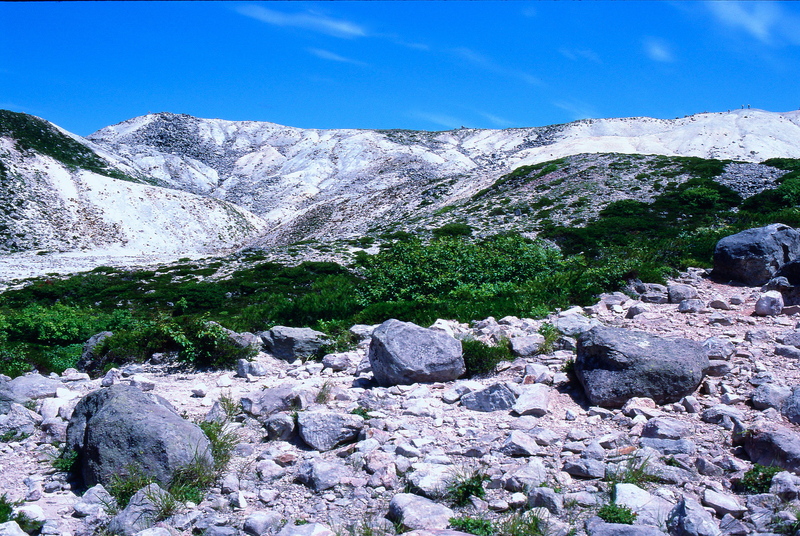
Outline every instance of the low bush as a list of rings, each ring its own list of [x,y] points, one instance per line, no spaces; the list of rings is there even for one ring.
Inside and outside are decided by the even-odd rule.
[[[500,361],[509,361],[513,359],[509,341],[504,339],[495,346],[488,345],[478,340],[472,339],[465,339],[461,341],[467,377],[492,372]]]
[[[457,472],[452,480],[447,487],[446,492],[446,496],[455,506],[463,506],[469,503],[471,497],[483,498],[486,492],[483,486],[485,482],[489,480],[488,476],[480,470]]]
[[[784,469],[777,466],[765,466],[754,463],[754,466],[743,475],[738,484],[738,489],[741,493],[750,494],[757,494],[768,493],[770,488],[773,477]]]
[[[623,524],[632,525],[638,515],[627,506],[610,503],[603,506],[597,512],[598,517],[609,523]]]
[[[456,518],[450,518],[449,522],[451,528],[457,531],[478,536],[494,536],[496,533],[496,529],[494,525],[490,520],[483,518],[467,516]]]

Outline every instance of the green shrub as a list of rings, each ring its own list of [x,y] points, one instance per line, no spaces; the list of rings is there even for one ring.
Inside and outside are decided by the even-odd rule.
[[[73,473],[76,468],[78,457],[78,452],[73,450],[62,450],[57,457],[52,460],[52,467],[58,471],[69,473]]]
[[[450,527],[454,530],[478,536],[493,536],[497,533],[494,525],[489,519],[467,516],[457,518],[449,518]]]
[[[118,474],[112,475],[111,480],[107,486],[105,486],[110,495],[116,499],[119,508],[125,508],[134,494],[141,489],[155,482],[155,478],[146,474],[142,468],[135,464],[129,465]]]
[[[739,482],[738,488],[742,493],[751,494],[757,494],[768,493],[770,488],[773,477],[784,469],[777,466],[766,466],[755,464],[752,468],[745,473]]]
[[[432,234],[437,238],[448,237],[455,237],[468,236],[472,234],[472,227],[464,223],[459,223],[449,223],[432,230]]]
[[[637,516],[629,507],[623,505],[611,504],[606,504],[599,509],[597,513],[598,517],[609,523],[624,524],[632,525],[634,522]]]
[[[209,421],[201,421],[198,424],[209,440],[211,444],[211,453],[214,459],[214,469],[218,472],[223,471],[231,459],[233,450],[239,441],[238,434],[228,429],[227,422]]]
[[[0,498],[0,523],[5,523],[13,519],[12,515],[15,504],[6,497],[8,496],[4,493]]]
[[[513,514],[504,519],[496,525],[498,534],[505,536],[545,536],[548,531],[547,521],[532,511],[523,513]]]
[[[473,496],[482,499],[485,495],[484,482],[489,480],[488,476],[480,470],[476,470],[463,473],[457,473],[447,487],[446,492],[447,498],[452,501],[455,506],[463,506],[469,503],[469,499]]]
[[[512,360],[513,356],[510,349],[510,344],[508,340],[503,340],[496,346],[490,346],[478,340],[472,339],[465,339],[461,341],[466,371],[467,376],[474,376],[480,374],[484,374],[493,371],[499,362]]]

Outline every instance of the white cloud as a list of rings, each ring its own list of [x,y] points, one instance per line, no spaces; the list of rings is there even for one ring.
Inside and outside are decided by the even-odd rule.
[[[333,19],[326,16],[314,13],[286,13],[250,4],[237,7],[236,11],[241,14],[271,25],[285,27],[292,27],[304,29],[336,37],[345,38],[365,37],[368,32],[362,27],[349,21]]]
[[[313,55],[321,59],[337,62],[350,64],[362,66],[366,66],[367,64],[363,62],[342,56],[332,52],[326,50],[314,48],[308,48],[307,51]]]
[[[600,115],[593,106],[581,101],[569,100],[571,101],[556,101],[551,104],[569,113],[572,120],[575,120],[600,117]]]
[[[511,121],[501,117],[488,113],[479,111],[478,114],[486,119],[491,123],[496,126],[502,128],[510,127],[515,125],[515,123]]]
[[[706,6],[718,23],[732,29],[742,31],[765,44],[774,45],[784,42],[795,44],[800,44],[800,17],[788,12],[785,7],[778,3],[765,1],[753,2],[718,1],[705,3]]]
[[[446,128],[447,129],[456,129],[464,125],[464,121],[458,118],[444,114],[423,112],[413,112],[412,116]]]
[[[574,61],[581,59],[587,60],[596,63],[601,64],[602,62],[598,54],[590,49],[574,49],[562,48],[558,50],[562,55],[571,60]]]
[[[651,60],[666,63],[671,63],[675,61],[675,57],[669,44],[665,41],[661,39],[650,37],[652,38],[646,38],[643,43],[645,53]]]
[[[486,71],[491,72],[496,74],[521,80],[530,85],[541,85],[542,83],[540,79],[524,71],[506,68],[496,63],[494,60],[487,56],[465,47],[458,47],[450,50],[451,52],[460,58]]]

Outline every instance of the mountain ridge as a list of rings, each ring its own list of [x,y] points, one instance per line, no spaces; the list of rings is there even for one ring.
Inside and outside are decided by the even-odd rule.
[[[265,122],[206,119],[166,112],[136,117],[104,128],[84,138],[36,117],[16,114],[32,124],[31,131],[53,129],[92,153],[100,164],[89,170],[32,150],[14,150],[19,143],[0,127],[0,157],[5,181],[18,185],[3,194],[5,206],[27,207],[26,215],[7,210],[1,214],[5,251],[45,250],[64,251],[79,249],[124,254],[143,254],[154,248],[164,252],[206,253],[249,245],[268,248],[283,247],[301,241],[353,240],[366,234],[431,227],[456,218],[481,220],[489,229],[501,220],[488,218],[508,197],[487,198],[477,209],[474,201],[479,193],[496,188],[512,170],[566,159],[567,168],[549,165],[539,182],[562,181],[571,176],[577,188],[603,180],[618,193],[599,197],[591,190],[563,195],[588,198],[591,210],[575,214],[561,208],[566,222],[590,219],[607,202],[621,196],[636,199],[644,195],[631,188],[634,173],[617,172],[626,165],[620,156],[600,175],[594,159],[604,160],[602,154],[713,158],[751,163],[745,176],[745,191],[766,187],[777,179],[773,169],[756,163],[773,157],[800,158],[800,111],[779,113],[748,109],[671,119],[637,118],[591,119],[550,126],[496,130],[467,128],[433,132],[405,130],[333,129],[302,129]],[[83,195],[80,205],[98,221],[98,227],[81,227],[87,220],[64,208],[75,203],[62,186],[72,183],[67,190],[85,190],[87,177],[109,189],[109,196]],[[520,203],[534,206],[544,195],[532,189]],[[20,238],[21,222],[33,222]],[[673,181],[686,180],[677,167]],[[66,214],[72,214],[64,224],[53,221]],[[214,224],[224,228],[215,237]],[[186,203],[197,209],[189,215]],[[137,235],[154,236],[149,242]],[[534,225],[520,230],[535,232]]]

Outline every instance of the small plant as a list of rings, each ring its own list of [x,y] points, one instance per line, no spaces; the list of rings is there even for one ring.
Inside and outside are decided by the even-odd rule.
[[[4,433],[0,435],[0,442],[5,443],[16,441],[21,441],[25,439],[31,435],[17,430],[9,430]]]
[[[544,536],[547,531],[547,521],[538,515],[533,511],[529,511],[524,513],[512,515],[497,524],[497,533],[506,536]]]
[[[568,358],[564,363],[561,368],[562,372],[572,377],[575,375],[575,360],[572,358]]]
[[[650,459],[646,457],[640,457],[632,456],[627,459],[624,466],[620,467],[616,473],[611,476],[608,480],[613,483],[628,483],[640,486],[645,483],[650,482],[658,482],[660,479],[649,471]]]
[[[771,485],[772,479],[775,475],[784,470],[777,466],[766,466],[755,464],[752,468],[745,473],[739,482],[738,488],[742,493],[749,494],[755,494],[768,493]]]
[[[598,517],[609,523],[632,525],[638,515],[627,506],[610,503],[600,508],[597,513]]]
[[[125,508],[134,494],[141,489],[155,482],[155,479],[151,476],[146,475],[141,467],[134,464],[130,464],[119,474],[114,474],[110,482],[106,488],[110,495],[115,498],[120,509]]]
[[[465,516],[458,518],[450,518],[449,521],[451,528],[458,531],[479,536],[492,536],[497,533],[494,525],[490,520],[476,517]]]
[[[4,523],[12,520],[13,509],[15,504],[8,499],[5,493],[0,497],[0,523]]]
[[[30,535],[39,535],[45,522],[39,520],[33,519],[23,513],[19,513],[11,519],[15,521],[22,531]]]
[[[241,405],[235,401],[233,397],[228,393],[220,396],[219,401],[221,407],[227,419],[230,420],[234,419],[237,416],[242,413]]]
[[[491,346],[474,339],[463,339],[462,344],[463,357],[465,364],[466,372],[467,376],[473,376],[479,374],[484,374],[493,371],[497,364],[503,361],[508,361],[513,359],[508,341],[504,339],[499,342],[497,346]]]
[[[239,441],[238,434],[228,429],[227,422],[205,421],[201,421],[198,425],[210,441],[211,445],[211,454],[214,460],[214,469],[218,473],[224,470],[231,458],[233,450]]]
[[[774,532],[787,535],[788,536],[794,536],[800,529],[800,510],[797,509],[793,509],[789,511],[794,518],[787,520],[786,519],[776,520],[773,524],[773,528]]]
[[[485,495],[485,490],[482,484],[490,478],[480,470],[476,470],[471,472],[461,473],[457,473],[446,489],[446,496],[457,506],[464,506],[469,503],[470,498],[474,496],[482,499]]]
[[[52,465],[57,471],[71,473],[74,471],[78,459],[78,455],[77,451],[71,450],[63,450],[57,457],[52,460]]]
[[[333,386],[331,382],[325,381],[317,393],[315,397],[315,402],[318,404],[326,404],[330,401],[332,388]]]
[[[299,526],[309,524],[309,521],[306,519],[298,519],[300,518],[296,519],[295,518],[294,525]]]
[[[560,333],[554,325],[546,322],[541,325],[538,331],[538,333],[544,337],[544,341],[541,346],[540,353],[544,354],[548,354],[554,351],[556,341],[560,338]]]
[[[365,408],[360,406],[355,408],[349,413],[361,416],[364,420],[369,419],[368,410]]]
[[[165,490],[149,490],[145,493],[145,497],[155,506],[156,510],[153,521],[156,522],[162,521],[178,513],[182,506],[181,502],[176,497],[173,493],[164,491]]]

